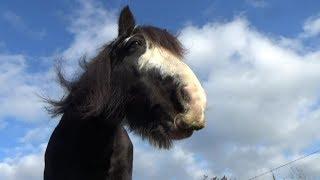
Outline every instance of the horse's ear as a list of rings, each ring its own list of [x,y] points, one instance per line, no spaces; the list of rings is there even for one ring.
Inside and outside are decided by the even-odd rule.
[[[135,26],[135,20],[133,15],[130,10],[128,6],[127,6],[123,8],[120,14],[118,22],[118,36],[119,36],[126,34],[131,33]]]

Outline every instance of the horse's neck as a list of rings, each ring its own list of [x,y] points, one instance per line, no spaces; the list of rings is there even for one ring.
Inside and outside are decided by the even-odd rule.
[[[112,145],[114,141],[116,129],[120,127],[115,125],[112,126],[108,124],[104,120],[97,118],[80,119],[78,115],[71,112],[67,112],[62,117],[58,125],[52,134],[46,151],[45,180],[58,179],[101,179],[105,176],[110,165],[110,158],[112,154]]]

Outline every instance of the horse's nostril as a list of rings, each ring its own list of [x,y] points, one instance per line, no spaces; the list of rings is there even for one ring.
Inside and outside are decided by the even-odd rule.
[[[183,129],[189,129],[190,127],[184,120],[183,122],[181,115],[178,115],[175,120],[175,123],[178,128]]]
[[[190,102],[191,101],[191,97],[188,91],[187,90],[186,86],[185,86],[181,88],[179,92],[180,92],[180,95],[183,100],[187,102]]]

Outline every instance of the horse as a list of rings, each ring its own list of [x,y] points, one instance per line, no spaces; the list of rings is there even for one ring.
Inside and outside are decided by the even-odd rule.
[[[151,25],[136,25],[134,17],[128,6],[121,10],[118,21],[118,36],[112,41],[103,46],[95,57],[89,60],[84,60],[80,64],[84,72],[72,80],[67,80],[61,72],[61,68],[57,68],[57,74],[60,85],[66,89],[66,94],[59,100],[46,99],[50,104],[49,112],[54,116],[62,116],[50,138],[45,153],[44,180],[104,180],[108,179],[125,180],[132,179],[133,145],[128,135],[127,130],[131,131],[147,140],[156,148],[169,149],[174,141],[190,137],[194,131],[202,129],[205,125],[206,94],[195,74],[183,61],[185,50],[177,38],[166,30]]]

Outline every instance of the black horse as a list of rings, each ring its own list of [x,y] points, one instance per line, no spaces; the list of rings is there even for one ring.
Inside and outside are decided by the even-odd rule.
[[[204,127],[204,112],[206,104],[206,97],[204,91],[195,75],[182,60],[184,51],[178,39],[165,30],[151,26],[136,26],[134,18],[129,8],[125,7],[121,12],[118,23],[118,37],[103,47],[100,53],[90,61],[81,63],[84,73],[72,81],[67,81],[58,68],[58,75],[60,83],[68,92],[60,101],[47,100],[51,103],[51,112],[54,116],[62,114],[62,118],[52,134],[45,153],[45,161],[44,180],[83,180],[132,179],[133,146],[124,127],[125,125],[132,131],[144,138],[148,139],[150,143],[159,148],[170,148],[173,140],[190,137],[194,130],[198,130]]]

